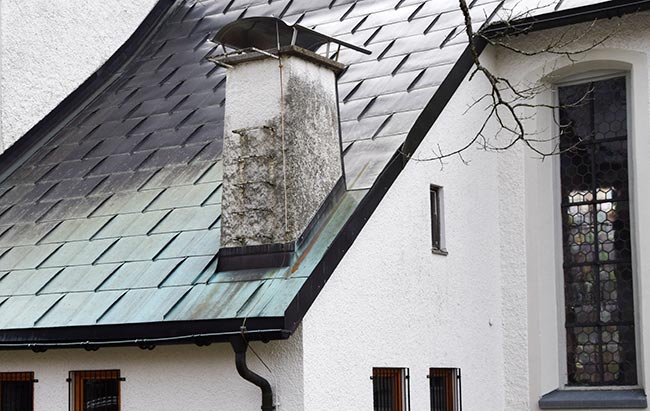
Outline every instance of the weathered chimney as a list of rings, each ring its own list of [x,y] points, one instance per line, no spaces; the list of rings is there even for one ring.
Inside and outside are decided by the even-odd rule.
[[[323,202],[342,176],[341,146],[339,132],[338,105],[336,77],[344,66],[333,60],[321,56],[306,48],[313,49],[334,40],[298,26],[289,27],[280,20],[272,18],[250,18],[231,23],[217,34],[217,41],[238,50],[212,60],[227,67],[223,157],[224,163],[221,229],[221,247],[225,248],[291,244],[302,234]],[[300,35],[305,39],[300,44]]]
[[[231,247],[292,242],[301,234],[320,205],[342,174],[335,78],[332,68],[306,59],[296,49],[278,52],[278,59],[262,55],[229,62],[232,66],[227,73],[223,155],[224,163],[221,237],[222,247]]]

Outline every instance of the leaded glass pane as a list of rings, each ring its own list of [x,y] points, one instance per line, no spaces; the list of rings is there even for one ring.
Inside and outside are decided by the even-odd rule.
[[[633,385],[637,383],[636,367],[633,290],[628,178],[626,85],[624,76],[612,79],[559,88],[561,134],[560,147],[563,241],[568,383],[572,385]]]

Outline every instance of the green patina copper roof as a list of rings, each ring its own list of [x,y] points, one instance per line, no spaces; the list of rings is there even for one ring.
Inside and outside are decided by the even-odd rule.
[[[94,98],[79,104],[76,116],[57,124],[37,142],[30,155],[9,159],[17,165],[0,181],[0,330],[179,321],[281,317],[319,263],[346,222],[393,155],[466,46],[457,0],[272,0],[177,1],[148,38]],[[243,17],[273,15],[371,50],[370,56],[343,49],[337,60],[350,66],[339,79],[341,126],[348,189],[312,237],[299,250],[296,264],[282,269],[217,272],[220,243],[221,158],[225,93],[225,71],[204,59],[217,51],[209,40],[223,25]],[[478,26],[493,14],[500,1],[481,0],[473,2],[472,12]]]

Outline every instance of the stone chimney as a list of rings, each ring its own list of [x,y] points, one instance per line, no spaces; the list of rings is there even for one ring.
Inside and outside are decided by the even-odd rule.
[[[296,41],[299,31],[274,18],[253,18],[233,23],[234,26],[217,34],[217,40],[223,44],[230,38],[229,46],[239,50],[213,59],[218,64],[227,67],[223,157],[224,163],[221,232],[221,249],[272,246],[266,250],[294,243],[301,235],[342,176],[341,141],[340,143],[336,77],[344,65],[309,50]],[[313,45],[318,34],[305,28],[309,32],[304,36]],[[326,43],[317,43],[314,49]]]
[[[341,176],[342,171],[335,72],[332,67],[307,58],[299,49],[289,49],[280,52],[277,59],[263,55],[243,57],[238,61],[231,60],[227,74],[223,156],[224,162],[221,239],[222,247],[237,247],[254,245],[288,243],[297,239]]]

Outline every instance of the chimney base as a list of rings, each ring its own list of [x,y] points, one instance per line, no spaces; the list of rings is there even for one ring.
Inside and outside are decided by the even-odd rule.
[[[219,251],[219,258],[217,266],[218,272],[249,269],[272,268],[286,267],[292,264],[294,257],[295,247],[295,243],[286,243],[282,244],[275,244],[221,248]]]

